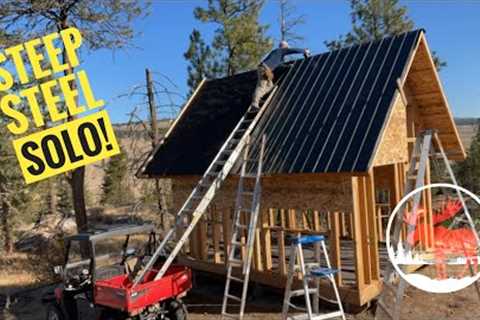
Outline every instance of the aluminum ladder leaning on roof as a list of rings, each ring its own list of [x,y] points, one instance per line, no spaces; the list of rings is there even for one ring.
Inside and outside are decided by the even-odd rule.
[[[148,270],[150,270],[164,251],[168,242],[175,240],[175,230],[183,228],[183,234],[177,235],[178,239],[174,247],[166,259],[154,280],[160,279],[164,275],[187,240],[194,228],[205,212],[215,195],[241,155],[249,137],[270,102],[276,91],[277,87],[274,87],[270,92],[266,100],[260,109],[250,107],[245,114],[240,120],[219,151],[198,183],[177,214],[175,225],[168,232],[144,268],[136,275],[134,275],[133,287],[142,282]],[[191,218],[188,224],[188,218]]]
[[[258,217],[260,213],[261,195],[261,181],[263,161],[266,139],[264,134],[261,140],[260,152],[258,159],[253,158],[250,149],[251,139],[248,139],[244,152],[237,192],[233,222],[233,229],[232,238],[230,244],[227,267],[228,269],[227,274],[221,314],[223,319],[230,318],[242,320],[244,313],[246,303],[250,270],[257,227]],[[236,296],[231,293],[231,282],[233,281],[242,284],[242,291],[240,297]],[[232,300],[240,303],[238,314],[228,313],[228,307],[233,307],[227,303]],[[242,277],[233,276],[233,267],[241,268]],[[254,185],[253,190],[246,190],[246,181],[253,179]],[[248,173],[251,164],[256,172],[255,174]],[[248,225],[242,223],[242,213],[245,215]],[[246,244],[243,240],[245,229],[248,232]],[[236,257],[240,255],[240,259]]]
[[[427,162],[430,156],[443,160],[449,176],[454,185],[458,185],[452,169],[436,131],[432,130],[425,130],[416,138],[414,147],[411,155],[410,164],[405,183],[405,195],[425,185],[425,177]],[[377,309],[375,315],[375,319],[384,319],[378,317],[382,314],[388,318],[394,320],[399,320],[401,313],[401,307],[407,283],[397,272],[390,260],[383,278],[383,289],[377,302]],[[403,213],[406,207],[406,202],[400,209],[396,215],[393,227],[393,236],[391,242],[391,247],[396,248],[399,242],[404,221]],[[412,234],[416,228],[416,218],[421,199],[421,191],[413,194],[411,214],[412,216],[407,225],[407,235]],[[457,190],[458,197],[462,205],[469,224],[475,230],[474,224],[463,197],[461,193]],[[405,251],[409,251],[411,246],[407,240],[404,245]],[[477,242],[480,248],[480,240],[478,234],[474,231]],[[394,299],[389,303],[385,302],[389,295]],[[438,150],[434,150],[436,145]]]

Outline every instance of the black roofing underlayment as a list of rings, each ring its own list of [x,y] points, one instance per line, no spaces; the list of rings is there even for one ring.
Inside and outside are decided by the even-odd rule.
[[[388,116],[397,85],[396,80],[402,76],[422,31],[418,30],[400,35],[295,61],[279,78],[278,88],[255,131],[257,142],[264,133],[267,139],[264,166],[264,174],[294,173],[364,172],[369,169],[380,134]],[[248,72],[231,77],[206,82],[167,140],[158,150],[146,167],[143,173],[150,176],[189,174],[203,174],[229,134],[248,107],[256,82],[256,72]]]

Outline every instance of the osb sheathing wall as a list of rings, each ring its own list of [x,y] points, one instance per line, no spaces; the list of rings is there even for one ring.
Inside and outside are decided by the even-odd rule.
[[[397,98],[381,140],[381,143],[375,156],[374,167],[408,161],[407,123],[407,111],[405,105],[399,94]]]
[[[295,209],[303,210],[309,209],[348,212],[352,212],[352,199],[350,178],[338,175],[331,176],[309,175],[287,175],[283,176],[264,177],[262,180],[262,209],[272,208]],[[199,180],[199,176],[172,177],[173,212],[177,212],[181,207]],[[238,179],[234,177],[226,180],[216,194],[213,204],[218,211],[227,211],[233,209],[236,196]]]

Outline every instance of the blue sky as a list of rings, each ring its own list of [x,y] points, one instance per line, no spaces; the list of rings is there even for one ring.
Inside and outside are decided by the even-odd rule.
[[[169,77],[178,86],[175,90],[184,95],[188,92],[186,82],[187,74],[186,70],[187,64],[182,56],[189,44],[188,37],[193,28],[199,29],[207,39],[211,37],[215,26],[196,21],[193,16],[193,10],[196,6],[204,5],[207,1],[195,0],[158,0],[153,2],[150,15],[135,23],[135,28],[140,34],[134,41],[135,48],[113,52],[105,50],[84,53],[83,67],[88,73],[96,96],[107,101],[107,106],[113,122],[124,122],[129,118],[125,115],[137,104],[138,100],[119,96],[128,92],[136,85],[142,84],[145,80],[144,70],[147,66],[154,71],[154,78],[160,80],[160,73]],[[460,117],[480,117],[480,1],[417,1],[402,1],[408,7],[410,16],[415,22],[416,26],[426,29],[429,45],[449,64],[441,73],[441,78],[454,115]],[[311,49],[314,54],[326,51],[323,41],[334,39],[350,30],[349,6],[347,2],[338,0],[296,0],[297,13],[305,15],[306,23],[297,28],[297,32],[304,37],[303,45]],[[271,25],[267,33],[275,39],[279,38],[278,15],[278,2],[273,0],[268,0],[261,14],[261,22]]]

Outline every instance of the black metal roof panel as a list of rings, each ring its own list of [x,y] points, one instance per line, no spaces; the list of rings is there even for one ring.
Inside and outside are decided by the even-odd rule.
[[[396,89],[398,78],[402,78],[414,49],[418,42],[421,29],[381,40],[338,50],[296,61],[282,75],[276,92],[255,131],[258,140],[264,133],[267,138],[264,166],[264,173],[269,174],[294,173],[361,172],[368,170],[384,125],[388,117]],[[145,169],[144,174],[151,175],[202,174],[248,106],[256,80],[255,73],[250,72],[227,78],[207,82],[191,104],[188,112],[177,125],[164,145],[160,147]]]
[[[248,72],[232,77],[206,81],[195,96],[171,133],[153,156],[152,160],[147,163],[144,173],[150,175],[203,174],[237,123],[246,111],[251,101],[251,95],[256,85],[256,72]]]

